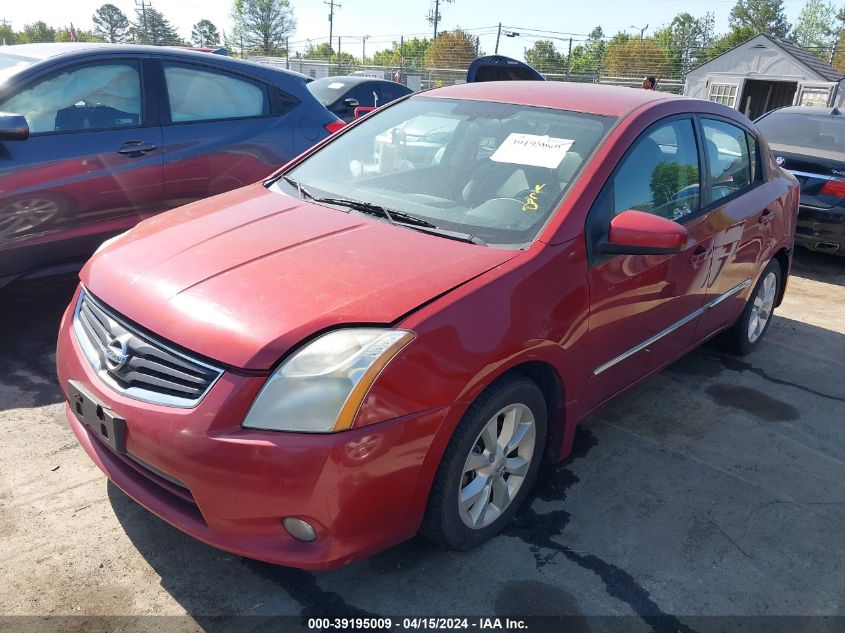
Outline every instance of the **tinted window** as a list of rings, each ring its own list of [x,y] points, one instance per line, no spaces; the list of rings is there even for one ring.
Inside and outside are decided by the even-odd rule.
[[[692,120],[679,120],[659,126],[640,138],[625,158],[611,181],[614,215],[630,209],[640,210],[676,220],[696,212],[700,209],[699,188],[699,166]]]
[[[386,83],[378,84],[380,94],[379,105],[382,105],[398,98],[408,93],[409,91],[401,85]]]
[[[259,83],[231,75],[188,65],[165,63],[164,68],[171,113],[171,120],[175,123],[182,122],[263,116],[269,113],[268,101],[265,87]]]
[[[307,85],[309,90],[319,101],[325,105],[333,104],[340,97],[350,88],[349,84],[332,77],[319,79],[311,82]]]
[[[773,144],[818,149],[837,152],[845,152],[845,116],[818,115],[783,112],[773,112],[758,120],[757,126],[769,143]]]
[[[441,228],[477,236],[488,244],[506,247],[520,246],[531,241],[556,209],[563,195],[576,180],[579,169],[593,152],[613,122],[612,118],[544,108],[477,101],[416,97],[387,108],[381,114],[363,120],[306,159],[286,174],[315,196],[363,201],[417,216]],[[273,188],[288,195],[297,196],[297,189],[280,179]]]
[[[706,119],[702,121],[705,140],[705,150],[710,170],[711,201],[716,201],[731,195],[750,185],[752,181],[752,163],[750,156],[745,130],[724,122]]]
[[[81,66],[57,73],[30,86],[0,104],[0,110],[22,114],[26,119],[32,133],[75,131],[86,129],[104,129],[137,126],[141,119],[141,99],[140,78],[137,64],[130,62],[116,62]]]

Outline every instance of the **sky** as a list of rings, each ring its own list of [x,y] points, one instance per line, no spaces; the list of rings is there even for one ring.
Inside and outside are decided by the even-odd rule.
[[[499,53],[521,59],[525,48],[530,47],[536,39],[563,38],[554,42],[565,53],[570,35],[577,41],[599,24],[609,36],[620,30],[635,33],[648,24],[647,34],[669,22],[678,12],[687,11],[698,17],[711,10],[715,14],[717,32],[727,30],[729,13],[735,0],[543,0],[456,0],[445,4],[441,1],[442,17],[439,30],[449,30],[459,26],[479,36],[481,50],[488,54],[494,53],[498,23],[502,22],[504,31],[519,32],[520,37],[500,37]],[[370,35],[366,42],[367,54],[388,46],[401,35],[431,37],[432,28],[425,19],[433,5],[433,0],[341,0],[341,7],[335,9],[334,36],[341,35],[341,49],[358,57],[362,51],[362,36]],[[18,31],[27,23],[43,20],[53,27],[68,26],[72,21],[77,28],[92,29],[91,15],[105,0],[34,0],[30,2],[4,2],[0,7],[0,22],[6,20]],[[152,0],[152,4],[166,16],[185,39],[189,38],[192,25],[201,19],[209,19],[222,31],[229,31],[232,0]],[[321,0],[290,0],[298,28],[290,38],[292,50],[301,50],[309,39],[316,44],[327,41],[329,7]],[[793,23],[806,0],[784,0],[787,16]],[[108,0],[133,19],[135,0]]]

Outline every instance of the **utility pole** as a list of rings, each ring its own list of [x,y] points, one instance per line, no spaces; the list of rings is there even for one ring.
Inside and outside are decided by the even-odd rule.
[[[286,69],[290,70],[290,60],[289,43],[289,39],[286,35],[285,40],[286,64]]]
[[[499,43],[502,29],[502,24],[503,23],[499,22],[498,27],[496,43],[495,47],[494,54],[498,54]]]
[[[338,69],[338,73],[340,76],[341,72],[341,57],[340,59],[341,51],[341,36],[338,36],[337,62]]]
[[[331,48],[333,39],[333,18],[335,7],[341,8],[341,4],[333,0],[325,1],[324,0],[324,4],[330,6],[330,12],[328,17],[329,23],[329,42]]]
[[[142,14],[142,21],[144,34],[147,39],[150,39],[149,36],[146,17],[146,4],[147,4],[145,0],[140,0],[140,2],[135,1],[136,7],[139,3],[141,8]]]
[[[400,42],[399,77],[394,79],[398,82],[403,82],[404,50],[404,37],[403,34],[400,38]]]
[[[567,62],[566,79],[569,80],[571,68],[571,60],[573,40],[570,36],[568,47]]]
[[[640,40],[642,41],[644,38],[644,31],[648,29],[649,25],[650,24],[646,24],[644,27],[640,28],[634,25],[633,24],[630,28],[641,31],[640,32]]]
[[[362,36],[362,57],[361,61],[362,65],[365,64],[366,54],[366,40],[371,36],[367,35],[363,35],[365,36]]]
[[[438,30],[438,25],[441,18],[439,7],[441,2],[446,3],[450,3],[456,0],[434,0],[434,10],[429,12],[428,20],[433,26],[434,30],[433,35],[433,39],[436,39]]]

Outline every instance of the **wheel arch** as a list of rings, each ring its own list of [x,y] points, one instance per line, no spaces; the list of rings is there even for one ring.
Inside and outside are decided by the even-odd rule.
[[[777,261],[781,270],[781,283],[775,305],[775,307],[780,306],[784,298],[787,284],[787,279],[789,275],[791,262],[790,253],[785,247],[783,247],[775,252],[771,259]]]

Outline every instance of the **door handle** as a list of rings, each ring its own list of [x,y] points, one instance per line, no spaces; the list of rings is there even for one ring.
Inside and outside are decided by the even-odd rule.
[[[130,141],[125,143],[118,148],[117,152],[124,155],[135,156],[141,155],[158,149],[158,146],[153,143],[137,141]]]
[[[689,260],[691,265],[698,267],[708,259],[711,253],[710,249],[699,245],[695,250],[691,256]]]
[[[760,216],[759,221],[760,224],[767,224],[774,220],[776,214],[772,210],[768,209],[764,209]]]

